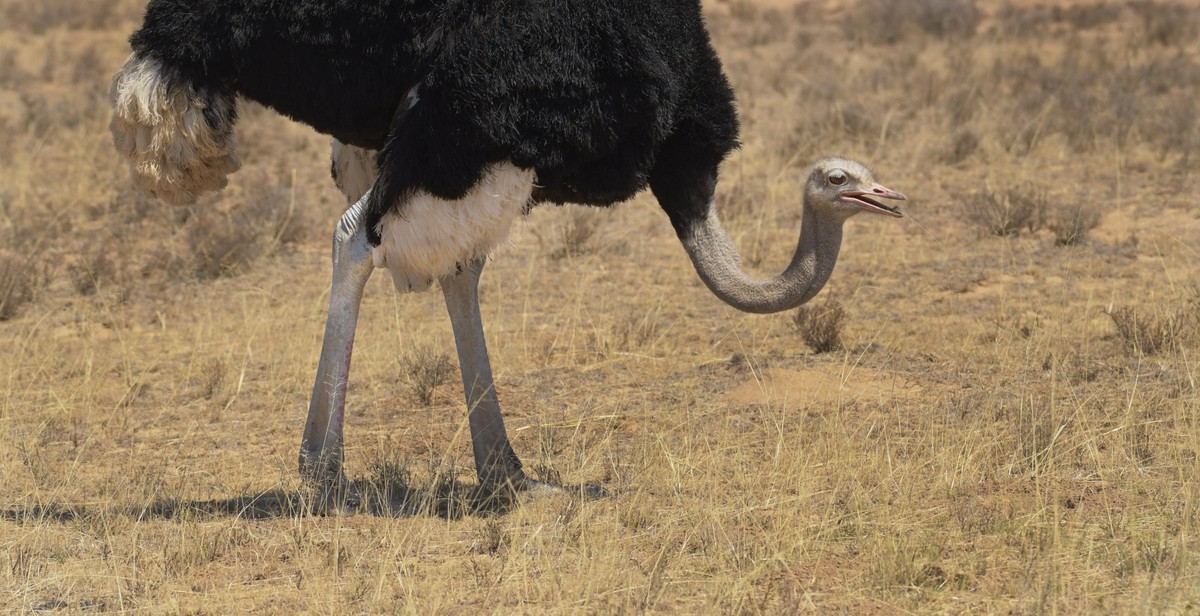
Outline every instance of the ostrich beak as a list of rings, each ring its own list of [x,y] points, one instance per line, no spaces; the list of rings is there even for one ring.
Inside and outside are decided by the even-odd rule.
[[[839,198],[843,201],[857,205],[867,212],[890,216],[899,218],[903,215],[898,208],[880,203],[877,199],[889,199],[903,201],[907,199],[904,195],[879,184],[875,184],[867,190],[848,191],[840,193]]]

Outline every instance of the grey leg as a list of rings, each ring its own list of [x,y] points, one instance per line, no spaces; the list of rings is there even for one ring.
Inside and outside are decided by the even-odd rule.
[[[342,470],[343,454],[343,427],[345,403],[352,349],[362,293],[373,269],[371,250],[362,221],[366,199],[365,195],[344,214],[334,234],[332,286],[324,339],[299,455],[300,471],[303,481],[321,494],[322,507],[329,505],[329,498],[344,500],[347,484]]]
[[[524,490],[530,483],[523,473],[521,463],[512,448],[505,430],[488,358],[478,300],[478,282],[484,263],[480,261],[467,265],[459,275],[441,279],[440,283],[446,302],[455,338],[466,400],[475,463],[480,486],[488,491],[506,487],[513,490]]]

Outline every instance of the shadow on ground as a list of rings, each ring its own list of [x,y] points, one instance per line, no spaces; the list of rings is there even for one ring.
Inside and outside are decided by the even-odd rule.
[[[312,492],[304,490],[276,490],[224,499],[192,500],[173,498],[161,499],[146,505],[89,506],[52,504],[0,510],[0,519],[21,524],[36,522],[66,523],[85,519],[117,515],[143,520],[202,519],[206,518],[279,519],[312,516],[361,514],[382,517],[413,517],[426,516],[452,520],[471,515],[487,517],[506,514],[525,499],[551,492],[545,486],[520,493],[509,490],[481,490],[478,485],[464,484],[453,479],[436,481],[426,487],[413,487],[403,484],[384,484],[363,480],[353,482],[349,497],[337,502],[319,502]],[[592,485],[561,487],[553,492],[572,494],[591,500],[607,496],[605,489]]]
[[[405,486],[387,486],[383,489],[363,482],[355,482],[351,497],[340,503],[319,503],[311,492],[303,490],[276,490],[224,499],[192,500],[173,498],[161,499],[145,505],[90,506],[63,504],[48,504],[0,510],[0,519],[14,523],[47,522],[65,523],[91,518],[117,515],[143,520],[201,519],[206,518],[280,519],[307,516],[363,514],[384,517],[432,516],[447,519],[458,519],[466,515],[501,515],[510,511],[518,499],[505,495],[481,495],[478,489],[455,482],[451,485],[438,484],[428,488],[413,488]]]

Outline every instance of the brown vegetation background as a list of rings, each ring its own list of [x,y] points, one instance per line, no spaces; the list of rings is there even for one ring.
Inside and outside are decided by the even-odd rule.
[[[322,331],[329,275],[328,238],[344,204],[328,178],[328,139],[253,104],[242,104],[238,136],[245,165],[225,192],[177,209],[135,195],[108,139],[106,86],[142,13],[139,0],[0,1],[0,589],[0,606],[15,612],[276,613],[652,612],[1181,612],[1200,601],[1197,533],[1200,460],[1200,155],[1200,8],[1166,1],[903,0],[715,2],[707,6],[711,31],[738,93],[746,145],[724,166],[718,204],[751,269],[765,276],[784,267],[796,239],[804,165],[821,155],[842,154],[871,162],[882,182],[909,195],[906,219],[855,218],[832,282],[810,308],[772,316],[739,315],[704,290],[654,200],[647,195],[608,211],[547,207],[534,210],[484,275],[484,311],[501,398],[518,451],[539,476],[569,484],[599,482],[614,495],[589,503],[568,492],[505,511],[472,509],[468,440],[448,325],[438,294],[398,296],[385,274],[374,277],[364,305],[348,409],[348,471],[373,506],[350,517],[310,517],[297,490],[296,453]]]

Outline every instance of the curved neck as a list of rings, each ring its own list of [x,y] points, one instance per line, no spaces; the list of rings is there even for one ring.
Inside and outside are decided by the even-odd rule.
[[[698,274],[712,292],[725,302],[739,310],[755,313],[771,313],[791,309],[806,302],[816,295],[828,280],[835,266],[841,245],[843,220],[824,220],[805,207],[799,242],[792,260],[782,274],[767,280],[753,280],[741,269],[741,258],[732,241],[721,226],[714,208],[710,205],[707,216],[692,226],[690,236],[681,240]]]

